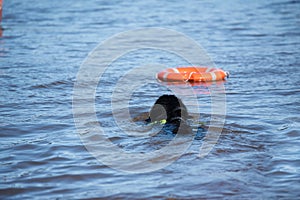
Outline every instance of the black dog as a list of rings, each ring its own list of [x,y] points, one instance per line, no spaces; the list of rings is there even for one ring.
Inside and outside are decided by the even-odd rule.
[[[185,133],[190,132],[192,132],[191,127],[187,124],[187,120],[189,116],[188,113],[187,109],[183,102],[174,95],[162,95],[157,99],[155,103],[152,107],[149,114],[149,118],[145,121],[152,123],[161,122],[165,122],[166,125],[173,125],[173,129],[172,132],[177,133],[179,129],[180,131]]]

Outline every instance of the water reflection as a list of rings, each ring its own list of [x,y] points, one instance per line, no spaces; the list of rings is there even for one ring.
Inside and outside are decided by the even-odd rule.
[[[167,86],[172,88],[173,87],[177,87],[177,88],[189,86],[192,88],[193,88],[194,93],[198,95],[210,95],[210,88],[217,86],[217,87],[224,86],[227,80],[224,80],[220,81],[216,81],[198,82],[184,82],[186,81],[178,82],[160,82],[161,85]]]

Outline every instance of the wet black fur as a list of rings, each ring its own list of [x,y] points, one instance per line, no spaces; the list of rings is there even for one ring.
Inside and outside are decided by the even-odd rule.
[[[167,125],[171,124],[175,126],[173,133],[177,133],[178,131],[179,126],[181,126],[182,130],[189,131],[190,131],[190,127],[187,125],[186,121],[188,118],[188,112],[186,107],[181,100],[174,95],[162,95],[157,99],[155,103],[152,107],[149,114],[149,118],[145,121],[150,122],[158,122],[161,120],[166,119],[166,125]]]

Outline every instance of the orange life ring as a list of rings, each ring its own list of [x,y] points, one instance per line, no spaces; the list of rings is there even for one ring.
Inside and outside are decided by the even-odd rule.
[[[197,67],[191,66],[193,67],[187,67],[169,68],[160,72],[156,74],[158,80],[165,82],[185,82],[189,81],[194,82],[205,82],[214,81],[225,80],[226,77],[229,77],[229,73],[217,68],[201,67]]]

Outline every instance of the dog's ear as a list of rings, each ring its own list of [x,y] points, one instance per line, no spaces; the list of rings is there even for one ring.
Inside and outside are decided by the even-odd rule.
[[[188,117],[188,113],[185,107],[178,107],[174,109],[173,109],[171,113],[171,116],[174,117],[180,117],[184,119],[187,119]]]
[[[167,119],[167,112],[164,106],[163,106],[159,104],[154,104],[154,105],[151,109],[150,114],[149,112],[149,117],[151,122],[158,121],[165,119]]]

